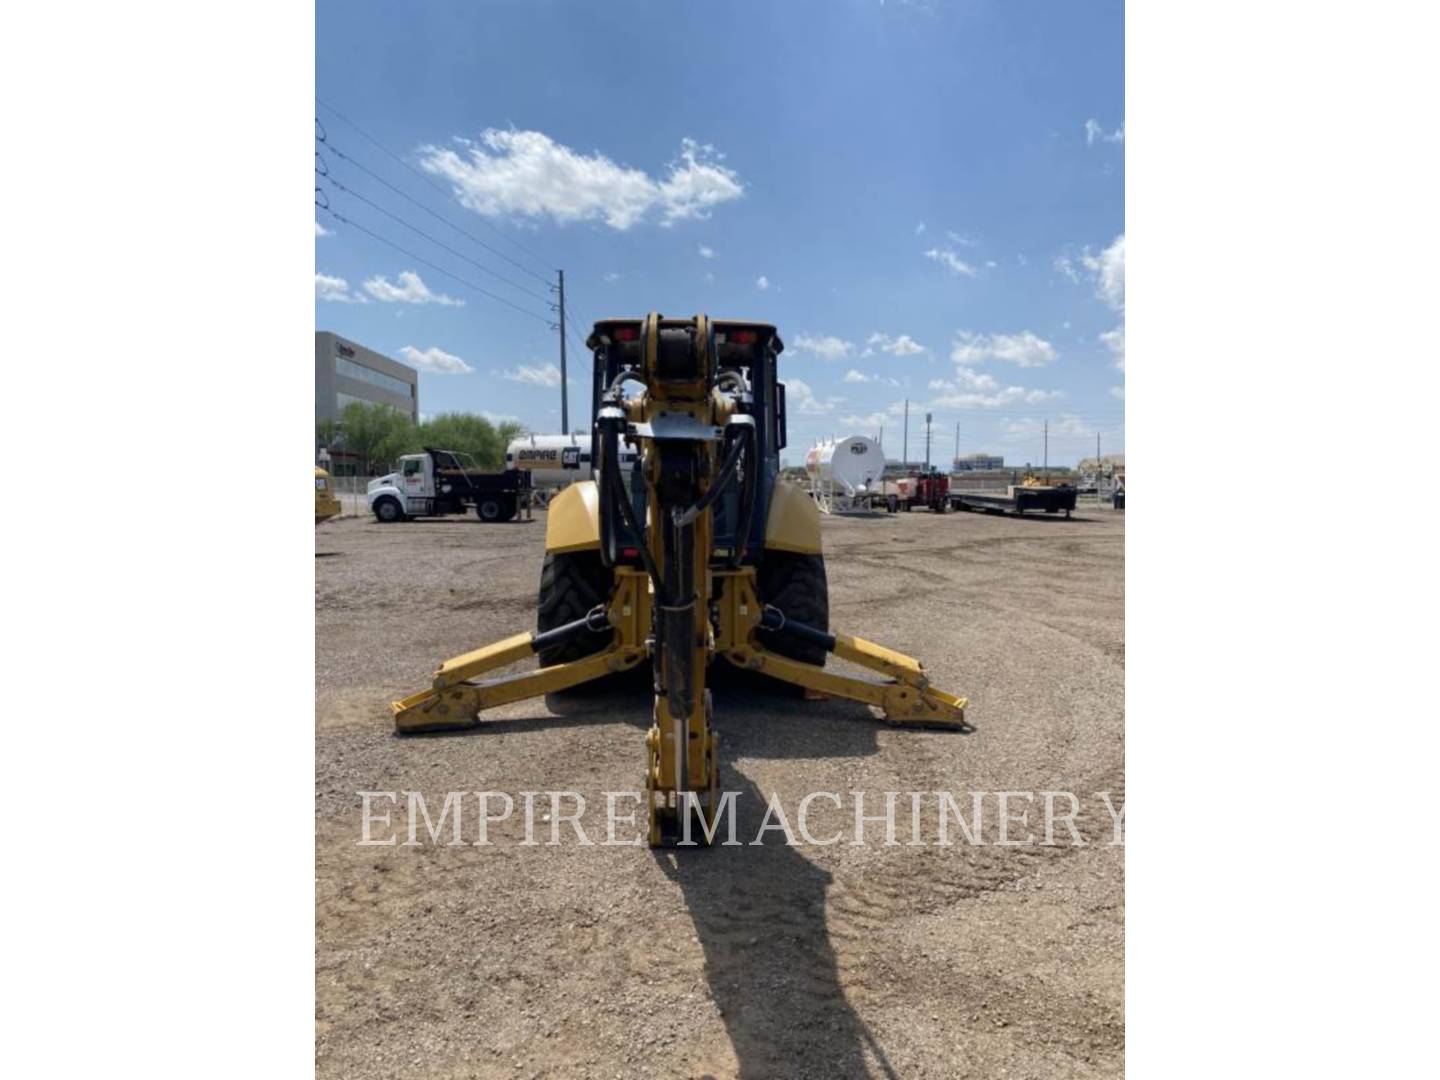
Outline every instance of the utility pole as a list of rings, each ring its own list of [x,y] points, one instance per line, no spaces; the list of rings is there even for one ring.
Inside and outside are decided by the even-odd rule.
[[[959,459],[959,450],[960,424],[957,420],[956,425],[954,459],[952,463],[952,472],[954,467],[958,467]]]
[[[1044,423],[1044,439],[1043,464],[1042,468],[1043,472],[1043,478],[1048,481],[1048,418]]]
[[[557,270],[558,278],[558,303],[560,359],[560,376],[562,396],[562,434],[569,435],[568,414],[568,387],[567,370],[565,308],[564,270]]]
[[[902,445],[902,459],[901,464],[903,469],[908,468],[908,422],[909,404],[908,397],[905,401],[904,423]]]
[[[926,436],[925,471],[928,475],[930,471],[931,455],[931,440],[933,413],[926,412]]]
[[[1098,478],[1101,468],[1101,436],[1097,430],[1096,439],[1096,448],[1095,471]]]

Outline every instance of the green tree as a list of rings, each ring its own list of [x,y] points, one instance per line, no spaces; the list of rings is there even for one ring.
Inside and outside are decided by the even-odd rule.
[[[524,431],[519,423],[507,422],[496,425],[485,417],[470,413],[452,412],[439,414],[428,419],[419,426],[416,435],[420,445],[462,452],[472,456],[480,467],[488,469],[499,469],[503,467],[505,449],[509,442]]]
[[[357,456],[363,472],[383,471],[398,453],[394,452],[397,447],[407,444],[406,433],[415,427],[408,417],[385,404],[352,402],[342,411],[339,425],[344,438],[343,444],[346,450]]]
[[[339,421],[333,418],[324,418],[316,422],[317,447],[331,448],[335,445],[340,431]]]

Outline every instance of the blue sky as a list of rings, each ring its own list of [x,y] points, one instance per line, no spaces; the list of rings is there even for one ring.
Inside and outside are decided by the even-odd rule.
[[[545,324],[544,285],[356,168],[357,163],[532,272],[564,267],[576,341],[594,318],[650,311],[753,317],[776,323],[787,346],[780,369],[789,387],[791,463],[819,436],[883,432],[888,455],[900,456],[903,401],[910,398],[910,458],[923,457],[924,413],[934,413],[934,460],[962,451],[1002,452],[1009,463],[1040,462],[1042,423],[1050,421],[1050,462],[1066,464],[1093,452],[1097,430],[1105,453],[1124,452],[1124,5],[1030,0],[910,3],[851,0],[688,4],[562,0],[393,4],[324,0],[317,5],[317,95],[425,174],[427,185],[321,106],[325,166],[346,191],[317,179],[346,224],[318,211],[316,323],[420,368],[420,411],[467,410],[515,418],[537,432],[559,431],[558,341]],[[571,427],[588,421],[588,360],[571,342]],[[513,301],[538,319],[472,290],[472,283]],[[452,252],[411,231],[376,207],[428,233]],[[506,276],[534,297],[480,270],[475,262]],[[359,225],[400,245],[407,255],[356,229]]]

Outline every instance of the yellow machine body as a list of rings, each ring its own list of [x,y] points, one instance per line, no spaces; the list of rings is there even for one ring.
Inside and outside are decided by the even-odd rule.
[[[599,494],[595,480],[573,482],[548,502],[545,543],[547,552],[560,553],[597,549],[600,545],[599,518]]]
[[[565,689],[651,661],[656,688],[644,775],[650,844],[658,845],[683,833],[698,816],[704,840],[712,836],[719,805],[719,758],[708,672],[715,659],[826,695],[864,702],[894,724],[966,730],[965,699],[932,687],[919,661],[866,640],[789,620],[759,594],[757,567],[715,549],[713,502],[732,481],[746,491],[743,453],[757,453],[758,394],[740,390],[719,354],[727,338],[754,341],[774,332],[767,324],[713,323],[703,315],[677,321],[652,313],[643,319],[598,322],[589,342],[600,360],[615,338],[632,343],[627,370],[608,387],[596,419],[600,479],[573,483],[548,504],[546,558],[601,549],[606,542],[600,511],[607,492],[623,491],[613,472],[617,437],[636,447],[646,495],[647,520],[629,526],[644,533],[643,566],[614,563],[608,597],[583,617],[542,633],[521,633],[447,661],[434,672],[431,688],[393,703],[394,721],[400,733],[475,727],[489,708]],[[803,557],[821,556],[820,514],[814,502],[798,487],[776,482],[771,489],[760,564],[773,552]],[[835,673],[767,648],[760,631],[787,632],[882,677],[879,681]],[[489,680],[480,677],[584,633],[611,635],[606,646],[581,658]],[[618,387],[626,380],[643,383],[644,393],[627,398]],[[770,358],[784,348],[775,337]]]
[[[547,508],[546,552],[560,553],[599,549],[599,495],[595,480],[572,483],[551,500]],[[765,548],[804,554],[822,554],[820,514],[815,502],[802,488],[790,483],[777,482],[772,491],[766,524]]]
[[[325,470],[316,466],[315,470],[315,521],[317,525],[321,522],[333,517],[339,516],[342,512],[342,503],[334,496],[332,476]]]

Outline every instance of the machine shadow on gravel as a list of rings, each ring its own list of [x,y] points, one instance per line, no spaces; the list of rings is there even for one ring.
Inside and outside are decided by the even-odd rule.
[[[786,844],[781,834],[767,832],[762,846],[750,846],[763,819],[766,797],[727,760],[722,763],[722,786],[738,793],[735,812],[739,847],[657,849],[651,853],[664,873],[680,887],[704,954],[704,973],[712,998],[720,1011],[738,1063],[737,1077],[813,1076],[898,1076],[876,1039],[846,999],[826,922],[826,895],[833,876]]]

